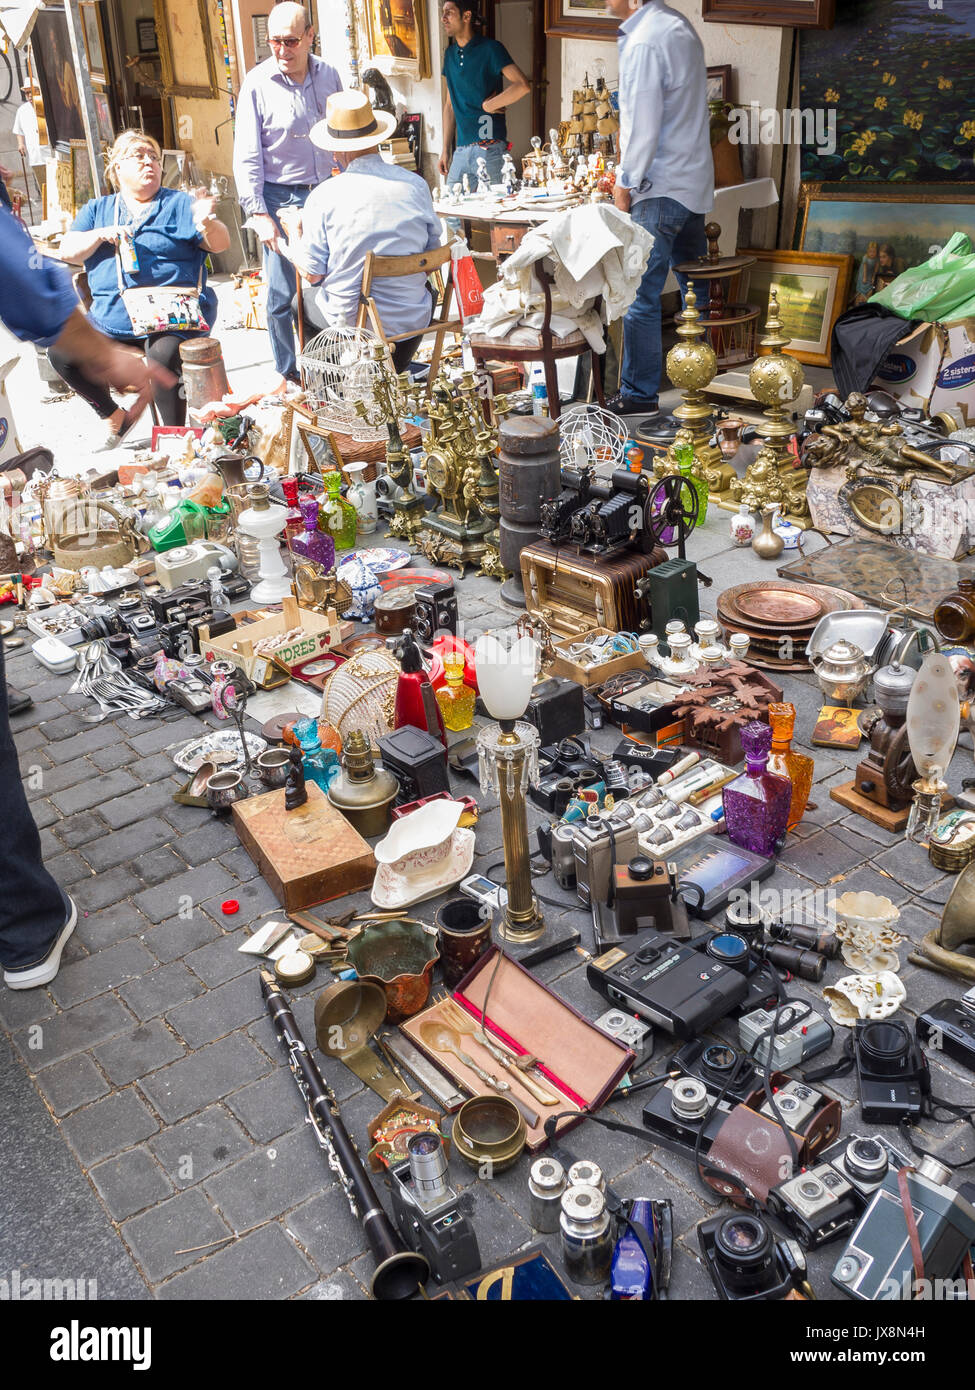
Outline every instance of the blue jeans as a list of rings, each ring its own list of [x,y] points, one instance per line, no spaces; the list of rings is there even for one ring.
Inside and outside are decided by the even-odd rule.
[[[267,287],[266,313],[268,330],[275,368],[283,375],[294,375],[297,370],[292,312],[292,302],[297,290],[296,271],[294,265],[282,256],[265,248],[263,256],[264,277]],[[311,190],[307,187],[264,183],[263,194],[266,207],[279,229],[284,232],[276,215],[281,208],[292,206],[302,208]]]
[[[623,329],[624,344],[619,388],[629,400],[657,403],[662,368],[661,295],[669,271],[677,264],[698,259],[706,254],[705,214],[691,212],[675,199],[650,197],[635,203],[631,209],[631,218],[655,237],[649,261],[635,299],[625,315]],[[683,298],[686,293],[687,279],[675,271]]]
[[[454,185],[462,182],[464,173],[468,174],[471,193],[476,191],[478,179],[476,162],[482,157],[486,163],[489,183],[495,184],[500,182],[503,159],[507,149],[507,141],[495,140],[485,145],[477,144],[458,146],[453,155],[446,180],[448,191],[452,192]],[[446,218],[446,224],[451,233],[462,234],[462,223],[460,218]]]
[[[7,710],[4,659],[0,648],[0,785],[5,807],[2,860],[3,891],[0,895],[0,965],[10,970],[28,968],[42,961],[68,919],[70,909],[65,895],[43,865],[38,831],[27,802]]]

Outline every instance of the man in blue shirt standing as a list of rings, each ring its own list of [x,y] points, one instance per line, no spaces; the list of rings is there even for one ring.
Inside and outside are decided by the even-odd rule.
[[[657,414],[662,369],[661,296],[669,270],[679,263],[698,259],[706,253],[705,215],[713,205],[714,186],[704,52],[700,39],[686,18],[660,0],[651,0],[634,10],[634,0],[607,0],[608,9],[619,19],[619,87],[621,159],[616,172],[614,203],[654,236],[654,245],[638,292],[623,321],[624,343],[619,392],[606,404],[618,414]],[[683,295],[687,279],[677,274]]]
[[[324,116],[328,97],[343,87],[336,69],[311,53],[315,35],[306,9],[295,3],[280,3],[271,8],[267,24],[268,43],[273,55],[248,73],[241,87],[236,108],[234,175],[241,206],[254,224],[264,248],[264,274],[267,287],[267,321],[275,367],[286,378],[298,382],[291,305],[296,287],[294,268],[278,252],[278,237],[285,232],[279,215],[282,209],[302,207],[312,189],[331,175],[335,165],[331,155],[315,146],[310,139],[311,130]]]
[[[530,87],[528,80],[512,59],[504,45],[474,32],[476,10],[467,0],[445,0],[442,9],[442,23],[449,41],[442,68],[447,90],[443,110],[443,148],[438,167],[451,189],[467,174],[472,191],[476,187],[478,158],[486,160],[489,181],[500,182],[502,161],[507,148],[505,109],[528,94]],[[447,152],[456,137],[456,147],[451,160]]]

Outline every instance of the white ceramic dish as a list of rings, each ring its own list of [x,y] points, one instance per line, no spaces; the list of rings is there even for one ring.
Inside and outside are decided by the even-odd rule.
[[[387,864],[379,864],[371,892],[372,901],[377,908],[384,910],[399,910],[437,896],[458,883],[469,874],[475,853],[475,834],[473,830],[458,827],[450,838],[446,856],[424,874],[408,876],[398,874]]]
[[[236,729],[211,733],[182,747],[173,756],[174,764],[185,773],[195,773],[204,761],[214,761],[227,770],[239,770],[244,766],[243,752]],[[247,731],[245,738],[252,761],[268,747],[267,740]]]
[[[844,926],[878,932],[893,925],[899,918],[900,912],[890,899],[868,892],[844,892],[836,901],[834,905],[835,915]]]
[[[376,844],[374,853],[378,865],[389,868],[396,877],[415,879],[431,871],[447,857],[451,847],[451,838],[457,828],[464,805],[459,801],[438,799],[395,821],[386,836]]]

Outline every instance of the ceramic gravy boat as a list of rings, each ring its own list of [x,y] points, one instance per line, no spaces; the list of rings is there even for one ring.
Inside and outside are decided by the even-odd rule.
[[[463,804],[458,801],[440,799],[429,803],[395,822],[385,837],[376,844],[374,853],[378,865],[387,865],[395,874],[407,877],[418,877],[428,872],[446,859],[450,852],[452,838],[463,810]]]

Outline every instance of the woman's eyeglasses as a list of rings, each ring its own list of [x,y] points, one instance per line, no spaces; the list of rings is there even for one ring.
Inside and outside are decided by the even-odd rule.
[[[148,150],[143,150],[139,151],[131,151],[122,157],[125,161],[142,162],[160,163],[160,158],[154,151]]]

